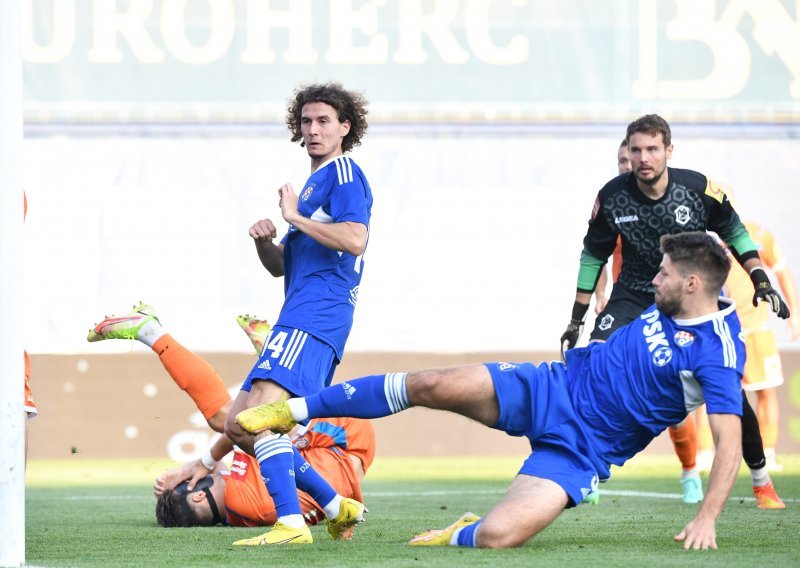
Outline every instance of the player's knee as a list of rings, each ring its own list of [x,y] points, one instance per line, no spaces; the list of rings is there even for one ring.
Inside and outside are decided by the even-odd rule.
[[[488,522],[483,522],[478,529],[476,540],[478,547],[497,549],[518,547],[524,545],[532,536],[528,531],[522,530],[520,526],[516,525],[499,525],[495,523]]]
[[[444,377],[443,372],[439,370],[425,370],[408,374],[406,381],[406,388],[409,401],[414,405],[425,405],[438,399],[439,392],[443,384],[442,382]]]

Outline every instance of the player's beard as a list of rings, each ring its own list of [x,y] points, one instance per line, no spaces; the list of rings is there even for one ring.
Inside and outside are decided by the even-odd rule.
[[[656,297],[655,303],[660,312],[665,315],[672,317],[680,312],[682,303],[682,298],[680,294],[675,294],[671,295],[663,295],[660,297]]]
[[[655,186],[660,180],[663,176],[666,170],[666,168],[660,172],[651,179],[643,179],[637,175],[637,180],[644,184],[651,186]]]

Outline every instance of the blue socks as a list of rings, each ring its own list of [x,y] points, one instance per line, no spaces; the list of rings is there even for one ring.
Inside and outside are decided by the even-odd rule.
[[[402,411],[410,406],[405,387],[406,373],[393,373],[384,375],[373,375],[334,385],[304,399],[307,406],[309,417],[315,418],[344,416],[369,419],[387,416]]]
[[[468,547],[476,547],[476,536],[477,528],[481,525],[482,520],[477,521],[477,522],[460,529],[455,533],[456,541],[454,544],[451,539],[451,545],[454,545]]]
[[[297,449],[293,447],[293,455],[296,484],[299,489],[307,493],[323,508],[334,500],[337,496],[337,492],[302,456]]]
[[[277,435],[272,435],[254,441],[254,453],[259,463],[261,474],[268,492],[272,498],[279,519],[291,515],[302,515],[297,494],[294,466],[294,449],[288,437]]]

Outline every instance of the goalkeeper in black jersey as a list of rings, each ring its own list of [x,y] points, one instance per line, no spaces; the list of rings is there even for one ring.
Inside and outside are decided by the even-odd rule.
[[[575,300],[570,321],[561,338],[562,353],[576,345],[599,277],[619,240],[622,248],[622,268],[605,308],[597,317],[590,339],[604,341],[617,329],[637,318],[654,300],[653,279],[658,272],[661,255],[658,241],[662,235],[701,230],[714,231],[725,242],[736,259],[750,275],[755,288],[754,305],[766,300],[779,318],[789,318],[789,310],[778,292],[773,288],[763,267],[756,248],[741,220],[722,189],[703,174],[690,170],[666,167],[673,149],[669,124],[658,115],[645,115],[628,125],[626,136],[632,171],[612,179],[598,193],[583,243]],[[756,417],[743,392],[743,442],[744,458],[754,477],[754,486],[768,478],[762,444]]]

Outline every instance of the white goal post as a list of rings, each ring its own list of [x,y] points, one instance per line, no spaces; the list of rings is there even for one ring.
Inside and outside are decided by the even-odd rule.
[[[22,89],[23,78],[20,34],[22,1],[0,1],[0,124],[0,567],[19,567],[25,563],[25,420],[23,407],[24,383],[22,296],[22,246],[23,220],[22,149],[23,134]]]

